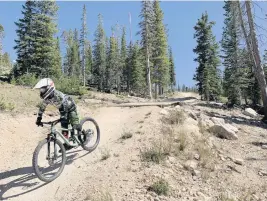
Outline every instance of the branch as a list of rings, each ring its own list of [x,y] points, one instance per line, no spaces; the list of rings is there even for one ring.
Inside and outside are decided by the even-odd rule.
[[[260,29],[266,32],[267,34],[267,29],[263,27],[258,25],[255,23],[254,24],[257,29]]]
[[[259,5],[257,2],[253,1],[252,3],[254,7],[254,3],[259,9],[260,7],[261,12],[264,13],[265,12],[266,14],[267,11],[260,6]]]

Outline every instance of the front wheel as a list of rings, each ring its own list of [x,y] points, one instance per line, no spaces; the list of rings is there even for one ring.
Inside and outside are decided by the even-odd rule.
[[[88,117],[81,120],[80,124],[82,127],[82,134],[83,138],[79,140],[83,141],[82,142],[82,145],[81,145],[84,150],[91,152],[95,150],[98,145],[100,141],[100,130],[98,125],[96,121],[92,118],[91,118]],[[91,126],[88,128],[86,128],[85,123],[92,123],[95,128],[95,133]],[[96,141],[91,145],[88,144],[92,142],[92,138],[96,133]]]
[[[46,182],[50,182],[56,179],[62,172],[64,168],[66,161],[66,153],[65,149],[63,145],[59,140],[55,139],[50,140],[48,139],[44,139],[39,143],[34,152],[32,161],[33,165],[33,168],[35,173],[40,180]],[[41,164],[46,164],[50,165],[46,168],[41,166]],[[61,150],[61,153],[59,153],[59,150]],[[42,148],[44,148],[43,152]],[[60,162],[57,161],[60,160]],[[57,171],[55,170],[58,169]]]

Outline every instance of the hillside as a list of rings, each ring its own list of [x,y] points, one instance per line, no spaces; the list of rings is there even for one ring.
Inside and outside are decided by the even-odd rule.
[[[139,200],[148,201],[201,200],[205,201],[256,200],[267,200],[266,184],[267,168],[266,135],[266,125],[260,122],[259,118],[252,118],[243,114],[242,110],[225,110],[215,105],[200,101],[198,96],[192,93],[177,93],[167,101],[177,100],[182,102],[178,106],[161,108],[156,106],[136,107],[112,107],[119,103],[147,102],[145,99],[92,92],[82,97],[77,97],[80,115],[93,117],[99,124],[101,131],[101,140],[98,148],[90,154],[80,148],[68,151],[68,162],[61,176],[53,182],[46,184],[37,179],[32,170],[31,161],[33,152],[39,140],[45,137],[47,129],[35,126],[37,105],[39,100],[38,92],[25,88],[2,84],[0,97],[4,97],[1,103],[11,106],[5,108],[13,111],[1,111],[0,116],[1,133],[0,138],[0,150],[2,154],[0,168],[0,200],[52,201],[57,200],[71,201],[75,200],[82,201],[135,201]],[[213,130],[215,125],[227,125],[231,133],[239,139],[223,139],[217,136],[220,130]],[[53,108],[49,108],[44,119],[55,119],[57,113]]]

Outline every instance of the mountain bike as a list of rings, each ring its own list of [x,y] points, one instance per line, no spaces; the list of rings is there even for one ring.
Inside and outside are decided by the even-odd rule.
[[[67,136],[60,132],[55,127],[60,121],[60,119],[48,122],[42,122],[41,124],[42,128],[45,124],[51,126],[51,129],[44,140],[40,141],[33,154],[32,163],[34,171],[38,178],[42,181],[46,182],[50,182],[56,179],[62,173],[66,163],[67,159],[66,154],[66,150],[63,144],[60,140],[61,138],[66,145],[73,148],[78,148],[80,145],[85,151],[91,152],[95,150],[99,143],[100,139],[100,131],[99,127],[97,123],[94,119],[86,117],[81,120],[80,123],[82,127],[81,131],[77,133],[74,132],[77,131],[71,128],[67,130]],[[88,146],[91,140],[95,133],[92,129],[83,130],[83,127],[86,122],[92,122],[96,129],[96,142],[92,146]],[[47,168],[41,168],[38,160],[42,156],[40,151],[45,146],[47,150],[44,153],[45,163],[49,162],[48,163],[49,167]],[[52,174],[52,172],[57,168],[59,170]],[[61,162],[57,162],[57,160],[61,160]]]

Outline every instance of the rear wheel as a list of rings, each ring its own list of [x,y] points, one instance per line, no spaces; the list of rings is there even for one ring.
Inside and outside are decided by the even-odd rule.
[[[82,148],[87,151],[91,152],[95,150],[99,143],[100,139],[100,130],[98,125],[96,121],[92,118],[88,118],[90,117],[82,119],[80,123],[82,127],[82,134],[79,138],[82,143]],[[87,127],[86,123],[91,123],[92,125],[88,127]],[[93,137],[96,137],[96,140],[94,141],[93,142]],[[91,142],[92,144],[92,145],[90,144]]]
[[[32,161],[33,165],[33,168],[35,173],[39,179],[45,182],[50,182],[56,179],[62,172],[64,168],[66,161],[66,153],[65,149],[63,145],[60,141],[56,139],[50,140],[45,139],[40,142],[36,148],[34,152]],[[47,164],[50,166],[46,168],[45,168],[40,165]],[[42,152],[42,148],[43,148],[47,151]],[[59,153],[59,150],[61,150],[61,153]],[[57,171],[55,170],[58,169]]]

